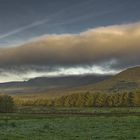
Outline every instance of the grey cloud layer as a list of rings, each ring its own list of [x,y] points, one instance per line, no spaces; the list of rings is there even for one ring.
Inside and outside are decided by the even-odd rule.
[[[30,65],[34,65],[41,66],[39,65],[55,66],[65,66],[86,65],[90,65],[107,62],[107,61],[116,60],[117,63],[114,64],[114,67],[118,67],[118,68],[122,67],[124,68],[128,66],[139,65],[140,53],[140,23],[136,23],[134,24],[114,26],[102,27],[94,29],[89,30],[76,35],[69,34],[57,35],[53,35],[45,36],[32,42],[19,47],[9,48],[0,48],[0,67],[6,67]]]

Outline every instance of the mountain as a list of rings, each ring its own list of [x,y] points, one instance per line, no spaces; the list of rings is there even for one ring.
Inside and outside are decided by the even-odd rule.
[[[96,83],[105,80],[112,76],[108,76],[92,75],[91,75],[86,75],[82,76],[71,76],[53,77],[42,77],[31,79],[27,81],[21,82],[14,82],[4,83],[0,83],[0,92],[3,93],[19,94],[20,93],[33,93],[46,92],[52,90],[59,90],[70,89],[75,87],[79,87],[91,84],[95,84]]]
[[[127,91],[140,90],[140,67],[132,67],[134,68],[129,68],[113,76],[106,76],[94,75],[74,76],[51,77],[42,77],[31,79],[27,81],[21,82],[0,83],[0,93],[19,94],[17,95],[24,94],[39,94],[41,95],[42,93],[46,95],[46,94],[50,96],[57,96],[80,92],[92,91],[109,92],[107,93],[122,92]]]
[[[89,89],[97,91],[97,90],[99,91],[116,92],[131,91],[135,90],[139,90],[140,88],[140,67],[132,67],[134,68],[129,68],[110,78],[100,82],[96,84],[91,84],[87,86],[84,87],[84,89]]]

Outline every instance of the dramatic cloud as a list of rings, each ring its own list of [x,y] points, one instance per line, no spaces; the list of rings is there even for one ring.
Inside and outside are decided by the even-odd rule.
[[[40,67],[46,66],[49,68],[58,68],[65,67],[63,68],[75,67],[80,66],[78,67],[93,66],[99,66],[117,69],[123,69],[127,67],[138,65],[140,64],[139,59],[140,61],[140,23],[134,23],[136,24],[121,25],[102,27],[88,30],[79,34],[74,34],[52,35],[44,36],[40,38],[29,43],[19,47],[9,48],[0,48],[0,67],[4,69],[14,68],[18,69],[18,67],[25,67],[23,66],[29,67],[33,66]]]
[[[103,27],[95,29],[91,29],[85,32],[83,32],[78,35],[53,35],[41,38],[31,43],[18,47],[12,48],[0,49],[0,66],[19,65],[60,65],[64,66],[71,65],[94,64],[98,62],[102,62],[114,59],[118,60],[118,64],[125,60],[130,62],[136,59],[134,63],[138,63],[140,52],[140,24],[130,24],[132,25],[111,26],[107,27]]]

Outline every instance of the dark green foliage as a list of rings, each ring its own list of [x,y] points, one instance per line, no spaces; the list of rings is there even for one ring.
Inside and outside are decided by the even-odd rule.
[[[15,108],[13,98],[11,96],[5,95],[1,95],[0,98],[0,112],[2,113],[13,112],[14,110],[14,106]]]

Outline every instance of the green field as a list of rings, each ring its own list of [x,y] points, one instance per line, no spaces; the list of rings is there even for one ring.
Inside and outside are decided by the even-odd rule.
[[[0,114],[0,140],[134,140],[140,140],[140,108],[93,108],[72,108],[74,109],[60,108],[54,109],[42,108],[44,110],[44,113],[38,112],[42,110],[40,108],[29,108],[27,107],[19,110],[22,111],[18,113]],[[68,112],[65,115],[64,112]]]

